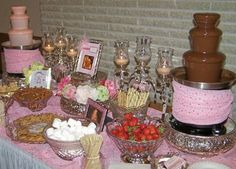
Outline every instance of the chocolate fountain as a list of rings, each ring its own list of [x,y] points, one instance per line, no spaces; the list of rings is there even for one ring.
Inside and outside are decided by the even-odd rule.
[[[192,50],[188,51],[183,55],[185,67],[186,69],[187,79],[191,81],[198,82],[206,82],[208,83],[219,82],[221,78],[221,75],[225,59],[225,54],[218,52],[219,43],[221,39],[222,31],[216,27],[219,21],[220,15],[218,14],[212,14],[214,13],[208,14],[194,14],[195,27],[190,30],[190,42]]]
[[[195,27],[190,30],[190,41],[191,49],[183,54],[184,67],[178,67],[172,70],[174,92],[173,105],[173,110],[172,115],[166,115],[166,122],[170,129],[167,139],[170,144],[183,151],[204,156],[212,155],[216,155],[221,152],[226,152],[234,146],[236,130],[235,123],[232,119],[228,118],[228,114],[232,109],[233,94],[230,88],[235,84],[236,74],[223,68],[226,57],[224,54],[218,51],[219,45],[221,39],[222,31],[216,27],[219,23],[220,15],[216,13],[197,13],[193,15]],[[214,115],[214,110],[218,107],[214,107],[215,95],[217,96],[223,92],[228,92],[228,96],[231,95],[231,99],[226,103],[229,105],[225,117],[223,112],[218,115]],[[216,101],[223,102],[224,97],[222,97]],[[201,108],[207,112],[200,112]],[[207,105],[208,101],[213,104]],[[220,120],[216,119],[221,116]],[[231,124],[231,128],[227,127]],[[210,95],[204,95],[206,93]],[[212,100],[206,99],[211,98]],[[182,100],[178,98],[183,98]]]

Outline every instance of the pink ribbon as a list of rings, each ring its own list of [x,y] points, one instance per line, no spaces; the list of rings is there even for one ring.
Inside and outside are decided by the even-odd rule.
[[[6,71],[9,73],[22,73],[23,68],[28,67],[34,62],[37,62],[35,61],[42,63],[43,65],[45,61],[40,52],[39,49],[31,50],[27,50],[9,49],[4,49],[4,53],[6,65]]]

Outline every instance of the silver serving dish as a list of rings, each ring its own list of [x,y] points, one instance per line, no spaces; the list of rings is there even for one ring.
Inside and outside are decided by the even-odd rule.
[[[27,45],[15,46],[11,46],[10,41],[6,41],[1,44],[3,48],[9,49],[13,49],[26,50],[31,50],[36,49],[40,47],[42,42],[41,40],[33,40],[33,44],[31,45]]]
[[[81,84],[94,83],[99,83],[99,82],[107,79],[108,75],[107,73],[100,71],[98,71],[96,75],[92,77],[89,75],[82,73],[78,72],[74,72],[71,76],[72,80],[72,83],[77,86],[77,85]]]
[[[192,87],[205,90],[213,90],[228,89],[232,87],[235,84],[236,80],[236,74],[233,72],[229,70],[223,69],[220,82],[211,83],[201,82],[196,82],[190,81],[186,79],[186,69],[183,67],[178,67],[174,69],[171,72],[172,75],[174,80],[181,84],[191,87]]]
[[[218,136],[200,136],[187,134],[176,130],[171,127],[170,123],[170,119],[171,115],[167,114],[165,117],[165,121],[168,128],[168,132],[166,138],[167,142],[174,147],[180,150],[181,151],[193,154],[199,155],[203,157],[215,156],[216,155],[227,152],[228,151],[233,148],[236,142],[236,124],[233,120],[229,118],[225,124],[226,132],[226,134]]]

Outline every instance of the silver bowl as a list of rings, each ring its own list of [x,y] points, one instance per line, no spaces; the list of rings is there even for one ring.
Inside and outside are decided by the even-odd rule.
[[[166,125],[168,128],[168,132],[166,136],[166,139],[169,144],[178,149],[181,151],[186,152],[192,154],[198,155],[202,157],[208,157],[217,155],[228,151],[233,148],[236,142],[236,124],[232,119],[228,118],[228,119],[224,126],[225,126],[226,130],[226,134],[218,136],[201,136],[188,134],[178,131],[173,128],[172,127],[170,123],[169,124],[171,115],[167,114],[165,118]]]
[[[65,160],[72,160],[77,157],[82,156],[84,153],[84,151],[81,143],[80,140],[70,141],[62,141],[53,139],[49,137],[48,137],[46,132],[48,128],[53,127],[51,126],[47,126],[44,130],[43,135],[46,141],[50,146],[55,153],[56,154],[61,158]],[[75,118],[76,120],[80,120],[83,126],[88,126],[88,125],[91,121],[91,120],[84,118]]]
[[[164,132],[165,133],[160,134],[159,138],[155,140],[145,141],[140,142],[133,140],[127,140],[121,139],[116,136],[112,134],[112,130],[116,128],[117,126],[121,126],[124,121],[125,120],[119,119],[117,119],[113,121],[106,124],[106,131],[108,135],[113,141],[120,151],[121,153],[121,158],[124,162],[133,163],[138,163],[142,164],[146,163],[150,163],[150,160],[154,153],[160,146],[164,138],[166,133],[166,128]],[[142,123],[145,124],[152,124],[156,126],[156,127],[161,125],[162,127],[163,123],[160,118],[151,118],[147,117],[144,119],[142,119]]]

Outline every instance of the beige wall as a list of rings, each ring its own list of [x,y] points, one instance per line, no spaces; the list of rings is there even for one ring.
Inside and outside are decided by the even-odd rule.
[[[10,22],[9,17],[11,14],[11,12],[10,7],[13,5],[23,5],[27,6],[27,12],[30,18],[30,26],[32,30],[33,28],[34,35],[38,36],[41,35],[41,31],[40,16],[40,0],[1,0],[0,17],[0,32],[6,33],[9,31],[10,27]]]
[[[182,63],[182,56],[184,52],[190,49],[188,35],[189,37],[189,31],[193,26],[192,15],[197,12],[218,12],[221,16],[221,21],[219,27],[224,32],[220,46],[220,50],[225,54],[227,58],[225,67],[236,72],[236,0],[41,0],[41,19],[43,31],[52,30],[63,24],[69,33],[77,34],[80,38],[85,32],[89,37],[103,40],[105,45],[99,68],[100,70],[108,72],[112,74],[114,71],[114,65],[113,61],[114,53],[114,41],[118,39],[126,39],[130,41],[130,55],[131,61],[129,67],[132,73],[135,63],[134,61],[135,39],[136,35],[147,35],[153,38],[152,48],[153,54],[152,60],[150,64],[153,77],[155,80],[156,78],[155,68],[157,60],[157,48],[160,46],[167,46],[175,49],[175,53],[173,58],[175,66],[180,66]],[[235,96],[236,94],[236,87],[234,87]]]

